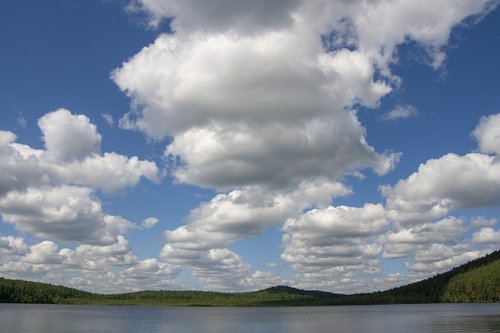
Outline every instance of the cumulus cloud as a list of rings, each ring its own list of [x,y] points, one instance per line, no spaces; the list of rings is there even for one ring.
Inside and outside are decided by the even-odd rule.
[[[248,277],[243,279],[241,285],[251,290],[259,290],[275,286],[284,285],[289,285],[293,283],[292,280],[271,272],[265,272],[257,270],[256,272],[252,274]]]
[[[425,223],[447,215],[452,210],[478,208],[500,204],[500,164],[496,162],[496,157],[477,153],[472,153],[462,156],[450,153],[442,157],[430,160],[419,166],[418,170],[406,179],[398,181],[394,187],[382,186],[382,193],[387,199],[386,206],[392,219],[402,226],[408,226]]]
[[[339,183],[318,182],[314,183],[304,183],[295,191],[287,194],[273,193],[267,192],[259,187],[251,188],[244,190],[234,190],[227,194],[220,194],[191,211],[186,225],[172,231],[167,231],[165,235],[167,242],[183,249],[203,250],[226,247],[240,239],[259,234],[267,228],[277,224],[313,205],[323,205],[328,203],[332,196],[346,195],[351,191]]]
[[[320,283],[326,279],[331,282],[323,287],[345,292],[347,285],[352,284],[356,276],[380,273],[379,261],[374,259],[381,254],[382,247],[377,241],[377,236],[389,227],[389,223],[382,205],[367,204],[362,207],[331,206],[321,209],[313,209],[298,217],[289,219],[284,225],[284,234],[283,238],[284,250],[281,258],[289,263],[300,276],[301,285],[311,287],[316,283]]]
[[[479,144],[479,148],[482,153],[489,154],[500,154],[500,114],[495,114],[486,117],[482,117],[479,124],[475,129],[472,134],[475,137]]]
[[[238,1],[230,4],[221,2],[211,3],[209,9],[204,2],[196,1],[179,2],[151,0],[137,0],[131,7],[149,12],[154,25],[167,16],[173,20],[174,34],[163,34],[113,72],[112,77],[118,86],[132,98],[133,110],[120,120],[122,127],[136,129],[153,138],[173,137],[165,152],[173,162],[173,174],[178,181],[226,191],[238,186],[263,185],[275,188],[295,185],[304,179],[322,176],[334,179],[354,169],[370,167],[382,175],[394,166],[398,155],[376,153],[365,140],[364,130],[351,108],[357,103],[373,108],[392,88],[395,79],[388,69],[397,46],[410,38],[425,46],[436,63],[443,61],[441,49],[447,42],[452,28],[471,15],[477,15],[488,9],[488,1],[448,1],[437,3],[414,1],[334,1],[288,1],[279,5],[260,1],[251,5]],[[347,30],[356,48],[325,49],[321,36],[344,31],[346,23],[353,28]],[[260,12],[272,13],[273,20],[268,22]]]
[[[478,142],[480,153],[470,153],[462,156],[450,153],[438,158],[429,160],[419,166],[418,170],[407,178],[399,181],[393,186],[381,186],[381,192],[387,199],[386,207],[389,211],[390,217],[401,226],[409,226],[425,223],[445,216],[452,210],[481,208],[500,204],[500,164],[496,155],[498,138],[500,131],[500,115],[497,114],[482,118],[472,134]],[[471,224],[492,223],[479,218]]]
[[[223,261],[215,266],[207,265],[204,261],[212,250],[226,251],[228,246],[241,239],[260,234],[267,228],[280,223],[311,206],[324,206],[328,204],[333,196],[339,196],[349,194],[350,190],[340,183],[320,179],[315,182],[305,182],[296,190],[287,194],[267,192],[260,187],[247,188],[243,190],[235,190],[225,194],[220,194],[191,211],[186,225],[164,233],[167,243],[162,252],[162,256],[168,263],[176,265],[185,265],[191,267],[195,276],[204,277],[208,276],[210,269],[215,276],[224,263],[230,263],[228,269],[236,269],[236,280],[233,279],[231,284],[240,283],[241,272],[248,270],[248,265],[244,264],[239,256],[235,257],[230,261]],[[236,259],[240,260],[238,265],[233,264]],[[222,252],[229,256],[229,252]],[[215,281],[211,281],[212,286]]]
[[[39,119],[38,125],[42,131],[46,149],[50,156],[57,162],[66,162],[74,160],[80,160],[94,153],[100,153],[101,136],[97,131],[96,126],[90,122],[89,118],[83,115],[75,115],[65,109],[60,109],[53,112],[48,113]]]
[[[92,190],[88,188],[71,186],[54,187],[30,188],[23,192],[12,191],[0,198],[0,209],[3,221],[15,225],[19,230],[31,233],[40,238],[47,238],[67,242],[78,242],[102,244],[115,242],[116,235],[121,234],[134,225],[121,217],[104,214],[99,200],[92,196]]]
[[[173,29],[178,33],[183,33],[187,31],[199,30],[222,31],[233,30],[249,32],[282,27],[291,24],[292,20],[290,13],[301,2],[296,0],[278,0],[271,3],[264,0],[258,0],[250,3],[247,1],[232,1],[218,0],[210,2],[195,0],[189,0],[181,2],[169,0],[132,0],[128,7],[129,10],[135,12],[141,10],[147,12],[150,16],[149,24],[154,27],[158,26],[162,19],[167,18],[174,18]]]
[[[470,153],[462,156],[450,153],[438,158],[430,160],[420,165],[417,172],[391,186],[381,186],[382,193],[386,198],[386,208],[388,216],[394,223],[394,229],[387,233],[380,239],[384,245],[383,256],[387,258],[407,257],[406,266],[412,273],[438,273],[491,252],[499,241],[499,232],[493,228],[497,222],[496,218],[488,218],[481,216],[472,217],[469,224],[462,218],[451,217],[447,215],[456,210],[469,210],[488,207],[494,207],[499,204],[500,186],[500,175],[495,138],[499,129],[498,114],[482,118],[472,134],[479,144],[480,153]],[[469,237],[467,235],[470,227],[481,228]]]
[[[4,256],[10,256],[14,255],[14,256],[26,254],[29,248],[24,244],[24,239],[20,237],[6,236],[0,236],[0,253]]]
[[[386,186],[383,191],[387,199],[386,209],[381,205],[366,205],[362,207],[329,207],[335,193],[328,189],[313,200],[296,194],[307,184],[322,182],[333,184],[346,175],[359,174],[359,169],[370,168],[381,176],[391,170],[398,161],[399,154],[375,151],[365,139],[365,130],[357,118],[356,108],[361,105],[372,109],[401,82],[389,69],[397,60],[397,46],[412,39],[427,52],[429,64],[436,68],[441,67],[446,58],[443,50],[454,27],[472,16],[482,15],[496,5],[485,0],[471,1],[336,1],[279,1],[275,2],[217,1],[208,4],[203,1],[133,0],[128,9],[148,13],[151,26],[158,26],[162,19],[169,19],[173,34],[163,34],[113,72],[112,79],[132,100],[132,110],[120,119],[120,127],[141,131],[153,139],[171,138],[165,150],[175,181],[215,189],[220,193],[190,212],[185,226],[166,232],[166,242],[161,256],[170,264],[190,266],[194,274],[214,285],[219,262],[226,263],[219,278],[233,286],[248,269],[240,257],[227,248],[237,240],[261,233],[265,228],[285,222],[284,258],[300,273],[302,281],[320,281],[330,274],[339,275],[343,288],[358,286],[354,275],[375,274],[381,271],[376,257],[383,252],[382,235],[390,226],[392,219],[400,230],[444,218],[450,210],[469,204],[489,204],[488,198],[498,197],[494,191],[485,196],[456,193],[457,186],[453,172],[463,167],[456,165],[441,182],[432,172],[419,171],[420,183],[437,181],[437,185],[424,187],[417,196],[413,195],[422,185],[414,186],[404,180],[392,187]],[[414,116],[417,109],[403,104],[385,116],[388,120]],[[472,154],[468,157],[472,170],[481,165],[490,170],[493,160]],[[436,167],[446,168],[449,161],[438,161]],[[477,185],[475,181],[464,180],[462,186]],[[434,169],[433,162],[428,162],[421,169]],[[232,281],[228,281],[228,269],[234,273]],[[459,157],[461,163],[467,164],[467,158]],[[229,258],[218,262],[215,257]]]
[[[424,163],[414,175],[382,190],[387,205],[367,204],[361,207],[332,206],[334,196],[349,194],[351,190],[337,182],[345,175],[359,175],[361,169],[370,169],[383,176],[398,162],[399,153],[378,152],[367,142],[365,131],[356,114],[359,107],[376,108],[382,99],[401,83],[391,71],[391,65],[397,62],[397,46],[413,40],[427,52],[429,64],[438,69],[447,58],[443,50],[454,27],[472,16],[480,16],[498,4],[487,0],[404,1],[390,0],[325,1],[286,0],[270,1],[131,0],[128,9],[148,13],[150,25],[158,27],[162,19],[169,19],[173,33],[162,35],[111,73],[116,85],[132,99],[132,109],[119,120],[120,127],[138,130],[155,140],[169,138],[165,151],[174,181],[215,189],[219,193],[190,212],[184,226],[165,232],[166,244],[161,253],[162,262],[156,258],[137,259],[123,234],[134,225],[125,219],[105,213],[97,196],[100,191],[112,193],[137,184],[142,179],[160,181],[156,163],[109,152],[101,153],[102,138],[88,117],[60,109],[44,116],[38,121],[45,149],[36,149],[16,142],[15,134],[0,130],[0,209],[4,221],[45,240],[29,247],[19,238],[0,237],[0,252],[7,254],[0,265],[0,272],[66,279],[74,285],[91,287],[99,284],[111,291],[121,285],[131,289],[149,282],[153,287],[176,286],[174,279],[184,265],[209,288],[230,290],[288,282],[280,276],[269,272],[254,271],[229,247],[237,241],[263,232],[267,228],[283,223],[283,259],[297,271],[296,284],[303,287],[326,288],[346,292],[362,291],[367,277],[381,276],[380,257],[415,256],[407,265],[413,279],[418,273],[435,271],[481,254],[470,247],[460,247],[453,243],[465,234],[465,220],[446,216],[454,209],[485,207],[499,202],[496,156],[485,155],[498,153],[496,117],[484,118],[474,133],[481,152],[462,156],[450,154]],[[486,247],[497,238],[496,231],[484,223],[472,239]],[[388,119],[404,118],[416,114],[412,107],[402,106],[387,115]],[[77,242],[76,249],[59,249],[53,241]],[[404,279],[395,275],[379,283],[395,283]],[[145,229],[158,221],[150,217],[141,223]],[[112,124],[112,116],[103,113],[104,120]],[[72,269],[85,272],[76,277]]]
[[[152,181],[159,181],[158,168],[154,162],[140,160],[138,157],[128,157],[114,153],[100,154],[101,135],[86,116],[73,114],[65,109],[60,109],[42,116],[38,123],[41,129],[46,149],[36,149],[16,142],[16,137],[12,132],[0,131],[0,211],[4,222],[12,224],[20,231],[31,233],[37,237],[66,242],[80,242],[90,244],[110,244],[116,242],[117,237],[133,227],[132,223],[120,217],[107,214],[103,211],[101,203],[95,194],[98,189],[109,193],[135,185],[144,177]]]
[[[118,236],[115,244],[105,245],[79,245],[74,250],[67,248],[58,249],[58,245],[51,241],[46,240],[27,247],[22,238],[0,237],[0,271],[3,276],[49,282],[54,282],[96,292],[114,292],[133,291],[144,289],[145,284],[150,289],[180,288],[182,287],[175,279],[181,267],[169,265],[152,258],[140,260],[132,253],[128,241],[122,236]]]
[[[290,218],[284,225],[284,251],[282,256],[300,275],[299,281],[305,286],[320,282],[327,276],[337,276],[337,281],[344,281],[344,272],[350,272],[346,282],[362,284],[358,274],[364,274],[371,269],[377,273],[377,264],[368,265],[369,260],[405,258],[406,267],[411,274],[399,276],[399,282],[409,282],[416,277],[431,273],[435,274],[487,254],[499,241],[499,232],[493,228],[498,220],[494,218],[488,219],[482,216],[476,216],[469,221],[448,215],[455,210],[474,209],[499,205],[500,175],[496,156],[479,153],[471,153],[464,155],[448,154],[421,164],[417,171],[405,179],[400,180],[393,186],[383,186],[381,190],[386,199],[385,207],[381,205],[368,205],[358,208],[340,206],[309,210],[298,218]],[[488,139],[488,133],[495,132],[494,115],[481,120],[474,133],[480,143]],[[341,283],[324,285],[337,291],[350,289]],[[470,227],[482,228],[469,237]],[[378,212],[379,220],[369,213]],[[388,281],[378,278],[385,285]]]
[[[56,264],[62,262],[57,253],[57,246],[54,242],[50,241],[43,241],[43,242],[30,246],[29,253],[21,259],[31,264]]]
[[[424,46],[429,55],[431,65],[438,68],[446,58],[442,48],[447,44],[452,28],[470,16],[478,16],[498,6],[495,1],[481,0],[448,0],[439,2],[412,0],[403,2],[395,0],[388,1],[380,0],[332,1],[322,0],[313,2],[304,0],[276,1],[271,4],[265,1],[254,1],[251,5],[244,1],[214,1],[209,4],[201,0],[191,0],[180,3],[172,0],[133,0],[129,8],[136,11],[142,10],[149,15],[151,26],[156,26],[165,18],[172,19],[171,26],[176,33],[182,35],[191,34],[203,31],[211,33],[230,32],[242,35],[249,35],[271,31],[287,30],[299,24],[317,34],[331,32],[342,47],[347,41],[372,55],[379,65],[391,61],[395,47],[411,38]]]
[[[227,248],[215,248],[205,251],[196,251],[180,249],[168,243],[161,251],[161,256],[170,264],[176,266],[176,265],[189,266],[192,271],[192,275],[202,281],[208,289],[217,290],[225,290],[229,291],[241,289],[241,280],[247,275],[250,270],[250,265],[244,263],[243,258]]]
[[[411,270],[417,272],[432,273],[436,274],[450,269],[458,266],[469,261],[473,260],[485,255],[491,251],[468,251],[445,259],[429,262],[421,262],[407,263],[406,266]]]
[[[454,217],[450,217],[433,223],[429,223],[398,231],[392,231],[386,235],[387,241],[389,243],[418,244],[426,244],[434,242],[441,242],[445,243],[452,242],[456,242],[457,238],[466,232],[466,229],[464,225],[464,220]]]
[[[366,142],[363,129],[354,113],[344,109],[355,103],[373,106],[392,89],[386,82],[373,80],[375,69],[367,55],[357,51],[341,50],[335,53],[325,53],[319,37],[305,40],[302,32],[292,29],[247,36],[235,36],[228,34],[161,35],[154,43],[145,48],[113,73],[113,78],[120,88],[132,97],[136,109],[121,119],[122,127],[139,129],[151,137],[159,139],[169,134],[174,139],[165,152],[175,161],[174,174],[178,181],[225,190],[235,186],[264,184],[276,187],[292,185],[305,178],[323,176],[335,178],[352,169],[370,167],[383,174],[390,170],[396,160],[396,155],[376,153]]]
[[[498,222],[496,218],[491,218],[489,219],[483,216],[476,216],[478,217],[474,217],[471,221],[471,225],[474,227],[492,227]]]
[[[12,190],[22,191],[30,187],[51,186],[59,186],[67,184],[86,186],[109,192],[113,192],[137,184],[142,177],[154,182],[159,182],[159,172],[155,163],[151,161],[144,161],[135,156],[128,157],[115,153],[98,154],[100,147],[101,136],[97,131],[95,125],[90,123],[86,116],[71,114],[68,110],[61,109],[45,114],[39,122],[45,142],[46,150],[36,149],[16,142],[16,135],[7,131],[0,131],[0,195]]]
[[[484,228],[483,228],[479,231],[473,234],[472,239],[473,243],[481,243],[492,244],[496,245],[500,243],[500,231],[494,229],[490,227],[486,227]]]

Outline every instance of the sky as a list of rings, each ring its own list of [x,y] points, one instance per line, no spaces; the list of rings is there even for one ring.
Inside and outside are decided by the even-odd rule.
[[[91,0],[3,1],[0,14],[0,276],[53,283],[86,290],[106,293],[148,289],[196,289],[226,291],[255,290],[278,285],[345,293],[382,290],[423,279],[495,251],[500,247],[500,94],[500,12],[498,0],[317,0],[254,0]]]

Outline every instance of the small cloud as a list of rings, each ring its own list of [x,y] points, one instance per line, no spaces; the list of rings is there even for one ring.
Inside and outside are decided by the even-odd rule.
[[[20,113],[19,113],[17,118],[16,120],[17,124],[23,128],[26,128],[27,124],[27,122],[23,115]]]
[[[414,106],[406,104],[407,105],[398,105],[392,110],[388,112],[381,115],[381,120],[386,121],[391,121],[413,117],[418,115],[418,111],[417,110]]]
[[[266,267],[271,269],[275,269],[279,268],[279,264],[278,264],[274,262],[267,262],[265,265]]]
[[[487,219],[486,217],[482,216],[476,216],[478,217],[474,217],[471,221],[471,225],[476,228],[483,227],[492,227],[497,223],[497,219],[495,218]]]
[[[113,126],[114,122],[114,120],[111,114],[107,113],[102,113],[101,115],[108,124],[108,125]]]
[[[142,220],[141,227],[148,229],[151,228],[156,225],[159,221],[157,218],[153,217],[149,217]]]
[[[354,171],[352,172],[348,172],[347,171],[346,176],[350,176],[360,181],[366,179],[366,176],[362,173],[358,171]]]

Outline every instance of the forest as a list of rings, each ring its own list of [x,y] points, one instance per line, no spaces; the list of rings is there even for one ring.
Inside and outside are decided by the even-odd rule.
[[[311,306],[334,305],[391,304],[429,303],[452,302],[500,302],[500,250],[488,255],[422,281],[384,291],[347,295],[337,294],[321,291],[302,290],[286,286],[278,286],[251,292],[227,293],[204,291],[142,291],[118,294],[98,294],[60,286],[36,282],[0,278],[0,302],[5,303],[79,304],[110,305],[187,306]]]

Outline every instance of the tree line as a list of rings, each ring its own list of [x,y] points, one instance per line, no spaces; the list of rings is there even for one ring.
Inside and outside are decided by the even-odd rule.
[[[334,294],[329,292],[304,290],[283,286],[273,287],[253,292],[225,293],[205,291],[145,291],[117,294],[98,294],[60,286],[28,281],[0,278],[0,302],[5,303],[81,304],[192,306],[301,306],[334,305],[389,304],[433,303],[446,302],[500,302],[500,250],[486,256],[425,280],[389,290],[349,295]]]

